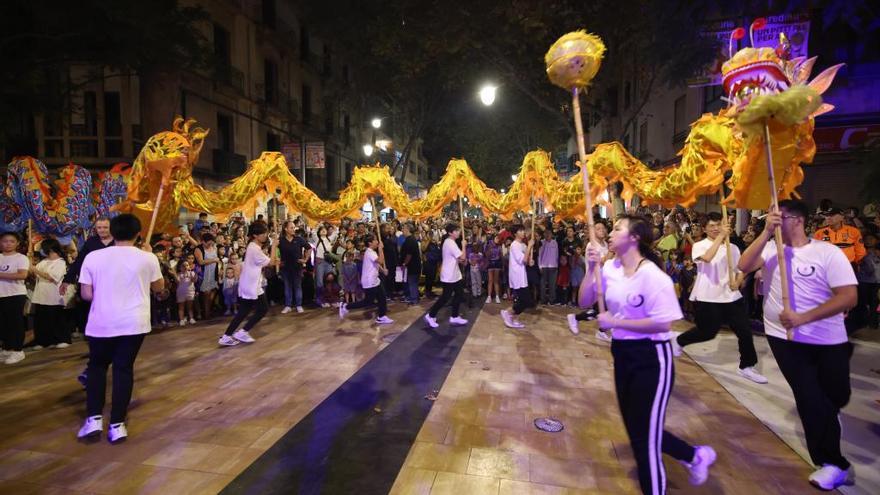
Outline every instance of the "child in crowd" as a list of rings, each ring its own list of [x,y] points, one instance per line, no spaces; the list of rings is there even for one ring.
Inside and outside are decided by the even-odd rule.
[[[344,303],[356,302],[355,296],[359,289],[360,272],[357,265],[354,260],[357,253],[353,249],[347,251],[344,256],[344,260],[342,270],[342,275],[344,294]],[[353,244],[350,240],[347,242]]]
[[[331,270],[324,275],[322,292],[322,301],[330,305],[335,306],[339,306],[341,288],[336,278],[336,274]]]
[[[222,284],[222,291],[224,303],[226,309],[224,315],[228,316],[238,311],[237,304],[237,284],[238,280],[236,276],[235,267],[230,266],[225,269],[225,275]]]
[[[683,252],[679,250],[671,250],[668,255],[668,259],[665,263],[665,273],[672,279],[677,296],[681,298],[683,291],[680,282],[681,274],[684,269],[684,265],[682,261],[683,257]]]
[[[678,273],[678,285],[680,288],[680,304],[685,314],[687,320],[691,320],[694,314],[694,308],[693,304],[690,300],[690,294],[696,279],[697,270],[693,261],[690,257],[686,257],[683,262],[680,270]]]
[[[577,304],[577,297],[580,285],[584,279],[586,270],[585,263],[585,259],[583,253],[583,247],[580,245],[576,245],[574,249],[574,254],[571,260],[569,277],[570,295],[569,304],[576,306]]]
[[[197,276],[189,260],[185,260],[178,264],[176,275],[177,286],[176,295],[178,306],[178,314],[180,322],[180,326],[185,326],[188,322],[193,325],[196,322],[193,311],[193,302],[195,298],[195,287],[197,280]],[[186,318],[188,313],[189,319]]]
[[[557,299],[554,303],[558,305],[568,304],[571,299],[570,274],[569,256],[563,255],[559,257],[558,264],[558,269],[556,283],[556,289]]]
[[[481,267],[483,256],[481,252],[475,250],[468,256],[470,279],[470,290],[472,298],[480,297],[482,292],[482,271]]]

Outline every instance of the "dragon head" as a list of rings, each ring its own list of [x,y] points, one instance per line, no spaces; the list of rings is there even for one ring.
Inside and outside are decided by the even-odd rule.
[[[814,79],[808,82],[816,58],[796,57],[791,59],[791,45],[785,33],[780,32],[777,47],[746,47],[732,54],[733,41],[745,37],[745,30],[740,27],[731,32],[729,48],[730,57],[722,66],[721,70],[723,87],[735,111],[742,110],[755,96],[782,93],[793,87],[806,85],[815,90],[820,95],[827,90],[842,64],[829,67]],[[765,19],[757,19],[750,25],[750,34],[766,25]],[[824,103],[811,117],[830,111],[834,106]]]

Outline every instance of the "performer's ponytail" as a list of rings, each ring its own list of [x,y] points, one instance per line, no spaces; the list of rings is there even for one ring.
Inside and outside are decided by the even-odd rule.
[[[638,238],[638,248],[641,255],[654,263],[662,269],[663,265],[662,261],[653,250],[653,228],[651,223],[645,216],[626,214],[628,215],[621,215],[617,220],[627,220],[629,233]]]

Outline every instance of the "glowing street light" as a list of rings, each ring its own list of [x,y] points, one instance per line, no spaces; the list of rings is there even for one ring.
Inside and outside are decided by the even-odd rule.
[[[374,150],[373,145],[368,143],[368,144],[363,145],[363,151],[366,156],[370,156],[372,155]]]
[[[487,84],[482,87],[479,92],[479,96],[482,103],[486,106],[490,106],[494,103],[496,96],[497,86]]]
[[[518,176],[518,174],[514,174],[512,176],[511,174],[511,179],[514,183],[517,180]]]
[[[381,119],[377,117],[378,118],[374,118],[371,120],[371,124],[374,129],[379,129],[381,126]]]

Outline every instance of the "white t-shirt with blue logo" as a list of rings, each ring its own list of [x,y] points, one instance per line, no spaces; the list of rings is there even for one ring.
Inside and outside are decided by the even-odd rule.
[[[619,319],[635,320],[650,318],[659,323],[671,322],[684,318],[682,313],[671,278],[652,261],[645,259],[631,276],[625,276],[623,267],[619,259],[615,258],[605,262],[602,268],[602,278],[605,289],[606,310]],[[657,341],[671,340],[673,332],[645,333],[613,328],[612,339],[627,340],[647,339]]]

